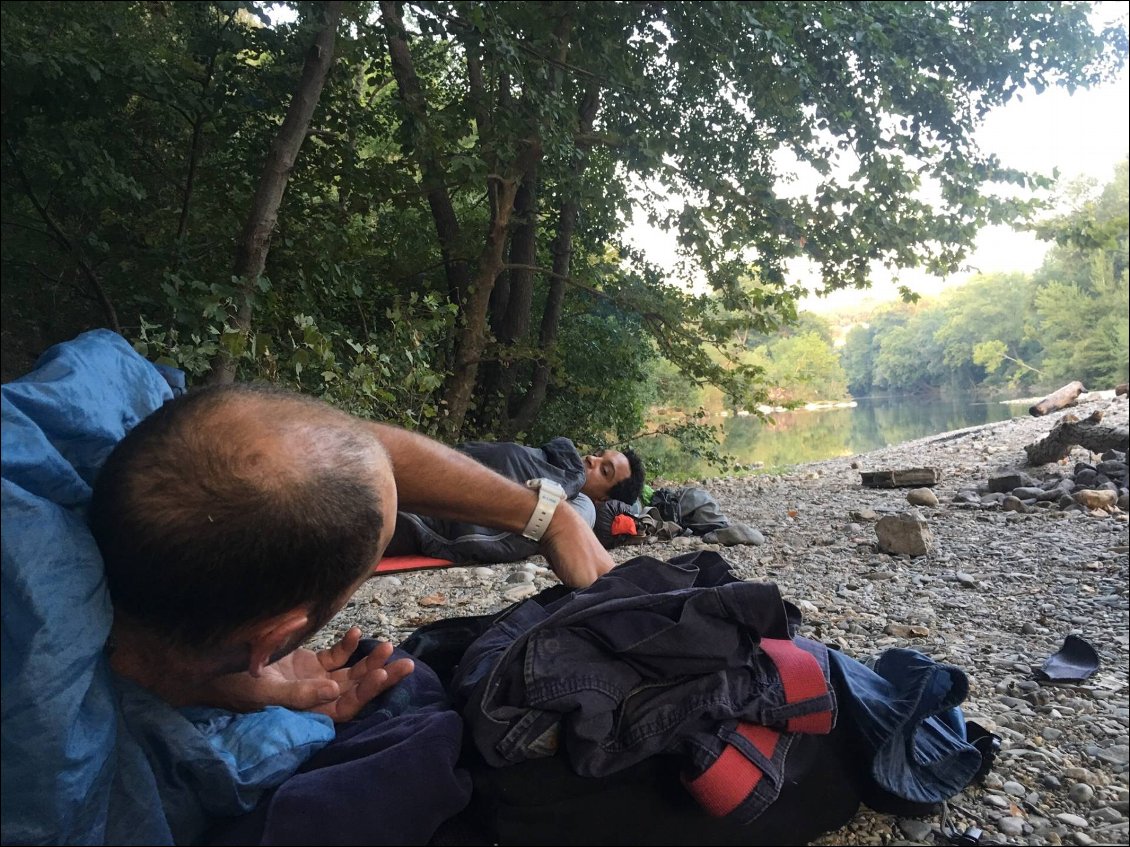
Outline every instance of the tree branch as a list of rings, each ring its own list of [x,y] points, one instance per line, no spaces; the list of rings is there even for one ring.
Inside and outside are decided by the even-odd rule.
[[[50,232],[59,243],[72,254],[80,268],[86,281],[102,308],[105,318],[114,331],[121,334],[121,328],[116,311],[100,281],[77,243],[66,234],[54,220],[38,199],[9,138],[4,144],[25,194],[37,211]]]

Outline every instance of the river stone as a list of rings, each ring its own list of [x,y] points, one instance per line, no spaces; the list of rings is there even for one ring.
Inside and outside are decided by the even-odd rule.
[[[1001,510],[1010,512],[1024,513],[1028,511],[1028,507],[1023,500],[1013,495],[1006,495],[1001,502]]]
[[[1109,807],[1103,807],[1093,811],[1090,816],[1096,821],[1103,823],[1119,823],[1123,817],[1116,809]]]
[[[939,502],[937,495],[929,488],[920,488],[911,490],[907,493],[906,498],[910,504],[919,506],[934,507],[938,506]]]
[[[745,545],[762,546],[765,542],[764,536],[758,529],[743,523],[735,523],[728,526],[706,533],[703,537],[704,543],[719,544],[726,546]]]
[[[1023,500],[1032,499],[1038,499],[1042,497],[1047,493],[1043,488],[1036,486],[1031,487],[1023,486],[1015,489],[1011,492],[1013,496],[1017,497]]]
[[[1089,509],[1109,509],[1115,507],[1117,503],[1118,497],[1117,492],[1106,490],[1084,489],[1079,491],[1075,492],[1074,497],[1078,503]]]
[[[1012,815],[1003,817],[998,820],[997,824],[1003,834],[1010,837],[1019,837],[1023,835],[1024,831],[1024,819]]]
[[[1070,494],[1071,487],[1061,482],[1055,486],[1047,489],[1037,496],[1037,500],[1041,502],[1056,502],[1061,498]]]
[[[538,592],[536,585],[529,583],[520,583],[503,592],[502,596],[511,603],[520,601],[532,596]]]
[[[907,818],[903,818],[898,821],[899,828],[906,837],[911,841],[919,842],[925,841],[929,838],[933,828],[932,824],[926,821]]]
[[[1055,818],[1066,825],[1081,828],[1086,828],[1090,825],[1087,820],[1081,816],[1069,813],[1058,813]]]
[[[924,519],[916,513],[900,513],[881,518],[875,525],[876,533],[880,550],[893,554],[905,554],[913,556],[927,555],[933,548],[933,537],[929,527]]]
[[[1016,488],[1028,486],[1037,486],[1037,482],[1030,475],[1020,472],[1016,472],[988,478],[989,492],[996,493],[1006,493],[1011,492]]]
[[[1071,800],[1077,803],[1082,804],[1090,803],[1094,796],[1094,789],[1089,785],[1085,783],[1075,783],[1069,790],[1068,794]]]

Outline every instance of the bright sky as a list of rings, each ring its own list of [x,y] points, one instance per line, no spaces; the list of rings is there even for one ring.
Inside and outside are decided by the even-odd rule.
[[[1048,89],[1038,96],[1030,91],[988,116],[976,139],[983,151],[995,153],[1004,165],[1051,175],[1057,168],[1063,185],[1086,176],[1102,184],[1111,180],[1116,164],[1127,156],[1130,144],[1130,77],[1125,69],[1116,81],[1095,89],[1078,91],[1070,95],[1061,89]],[[922,295],[935,295],[947,286],[965,282],[978,272],[1035,271],[1041,263],[1048,246],[1028,233],[1018,233],[1005,226],[983,229],[968,263],[971,270],[943,279],[911,271],[902,273],[899,281]],[[898,298],[897,285],[884,270],[868,291],[840,291],[825,298],[808,297],[801,303],[803,309],[827,313],[868,301],[884,301]],[[645,221],[637,219],[629,229],[627,237],[659,265],[671,268],[676,260],[672,237],[650,229]],[[799,264],[792,269],[798,280],[814,286],[816,279]],[[1117,4],[1125,14],[1126,5]]]

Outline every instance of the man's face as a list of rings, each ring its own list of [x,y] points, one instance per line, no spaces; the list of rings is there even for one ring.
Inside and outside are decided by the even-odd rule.
[[[621,481],[629,478],[632,472],[626,456],[621,452],[609,449],[583,458],[586,474],[586,481],[581,491],[598,503],[608,500],[608,491]]]

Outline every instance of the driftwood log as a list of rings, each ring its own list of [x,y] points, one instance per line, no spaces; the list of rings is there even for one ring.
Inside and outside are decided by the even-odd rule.
[[[1029,408],[1030,416],[1042,416],[1075,403],[1079,395],[1086,390],[1083,384],[1077,380],[1060,388]]]
[[[1126,427],[1105,426],[1100,424],[1102,417],[1102,411],[1096,411],[1085,420],[1080,421],[1071,416],[1067,416],[1057,424],[1043,440],[1024,448],[1030,465],[1041,465],[1058,461],[1068,455],[1072,446],[1078,445],[1098,454],[1110,450],[1127,451],[1130,440],[1130,430]]]
[[[910,469],[887,470],[868,472],[861,472],[862,487],[875,488],[915,487],[932,486],[940,480],[940,471],[935,468],[914,468]]]

